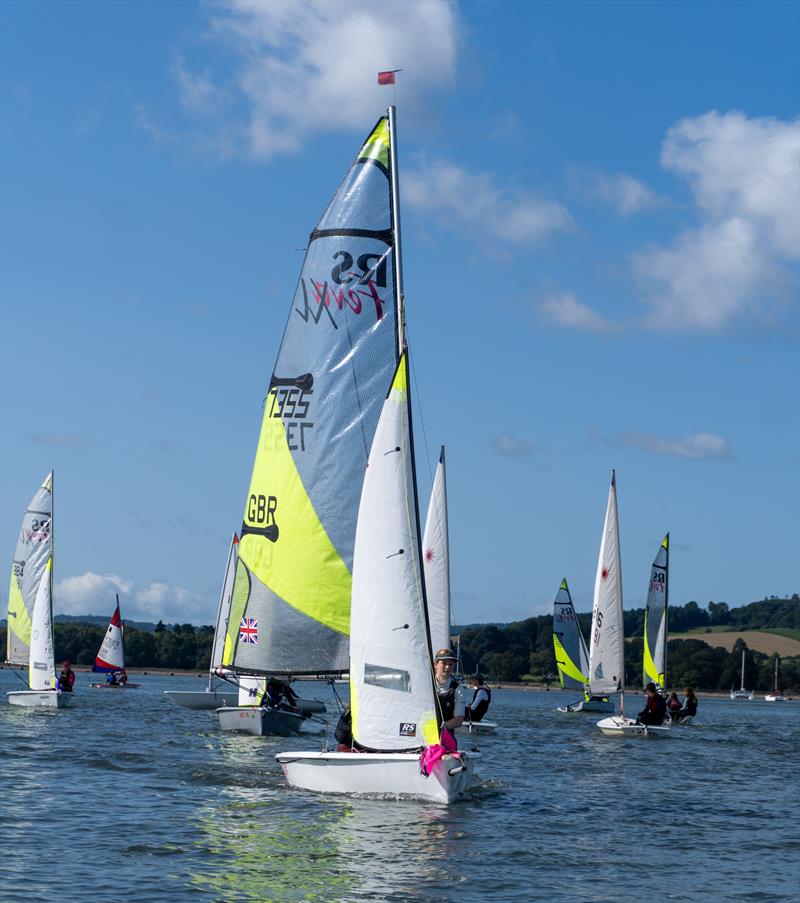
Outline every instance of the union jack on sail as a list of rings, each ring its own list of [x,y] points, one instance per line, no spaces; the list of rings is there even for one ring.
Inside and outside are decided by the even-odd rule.
[[[248,618],[242,617],[240,624],[239,631],[240,637],[244,643],[254,644],[258,644],[258,624],[256,618]]]

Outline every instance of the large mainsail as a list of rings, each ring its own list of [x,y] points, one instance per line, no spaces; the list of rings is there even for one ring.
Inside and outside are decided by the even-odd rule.
[[[439,719],[434,685],[419,550],[416,499],[409,416],[407,354],[403,356],[383,408],[372,447],[361,496],[356,536],[352,602],[352,631],[350,639],[350,691],[353,737],[359,745],[375,751],[414,749],[439,742]]]
[[[23,519],[12,567],[8,603],[6,660],[12,663],[23,665],[29,664],[34,606],[43,580],[51,581],[53,545],[52,512],[53,472],[50,472],[28,506]]]
[[[588,676],[589,672],[588,653],[568,588],[566,579],[563,579],[554,601],[553,632],[555,655],[561,686],[565,688],[584,689],[589,682]]]
[[[591,628],[589,665],[590,693],[594,695],[604,695],[624,690],[624,635],[622,585],[615,474],[613,470],[596,574]]]
[[[423,550],[424,572],[432,648],[437,649],[450,647],[450,584],[447,498],[445,465],[445,451],[442,445],[433,484],[426,520],[422,546]]]
[[[309,239],[308,248],[266,398],[261,429],[241,531],[239,559],[223,664],[245,673],[328,673],[347,670],[353,549],[360,490],[385,391],[397,366],[396,272],[391,211],[390,141],[387,117],[382,117],[373,129]]]
[[[652,565],[647,599],[644,616],[644,639],[643,672],[645,684],[652,681],[662,690],[665,686],[667,630],[669,546],[669,532],[662,541]]]

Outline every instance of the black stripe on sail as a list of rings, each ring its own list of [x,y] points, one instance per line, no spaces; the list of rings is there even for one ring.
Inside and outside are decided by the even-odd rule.
[[[315,240],[320,238],[335,237],[356,237],[371,238],[381,241],[390,246],[393,244],[393,234],[391,229],[381,230],[357,229],[314,229],[310,235],[309,240],[309,244]]]
[[[312,389],[314,381],[313,374],[307,373],[297,377],[279,377],[273,374],[270,381],[270,389],[277,387],[295,387],[307,392]]]

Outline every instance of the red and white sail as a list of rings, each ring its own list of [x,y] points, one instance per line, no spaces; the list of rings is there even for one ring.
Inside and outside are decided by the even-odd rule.
[[[118,601],[115,610],[92,668],[93,672],[109,672],[124,671],[124,666],[123,623],[121,619],[119,602]]]

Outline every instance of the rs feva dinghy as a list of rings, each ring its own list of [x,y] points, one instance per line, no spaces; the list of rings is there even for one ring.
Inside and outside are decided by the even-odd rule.
[[[62,692],[56,679],[54,660],[52,614],[53,560],[53,473],[50,472],[25,512],[13,562],[8,603],[6,660],[12,664],[28,666],[28,689],[7,692],[8,702],[12,705],[29,708],[62,708],[72,704],[73,692]]]
[[[602,734],[608,736],[650,738],[669,735],[669,726],[642,725],[624,715],[624,634],[622,585],[615,474],[613,470],[595,582],[589,657],[590,694],[595,695],[620,694],[620,712],[596,723]]]

